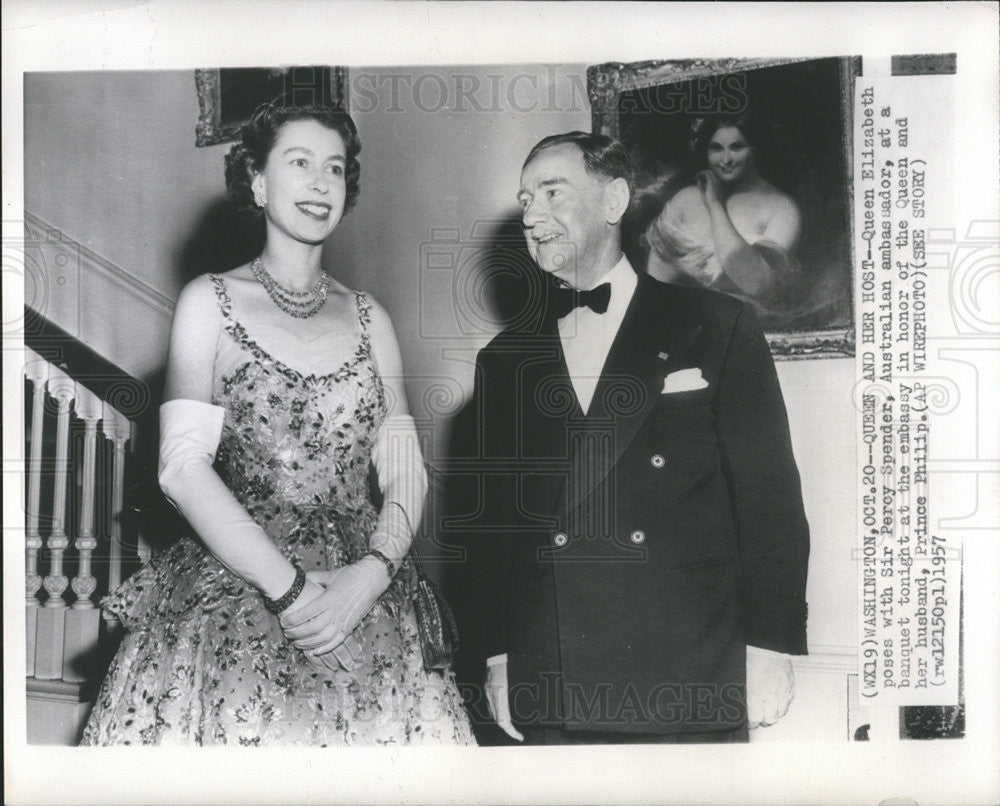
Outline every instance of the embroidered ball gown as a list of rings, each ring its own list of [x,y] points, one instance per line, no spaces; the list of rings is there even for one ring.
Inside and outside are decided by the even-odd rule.
[[[452,674],[424,671],[411,599],[414,572],[408,561],[353,634],[361,646],[360,660],[350,671],[319,669],[285,639],[276,617],[266,611],[261,592],[222,566],[195,538],[185,537],[141,569],[102,602],[124,623],[126,634],[102,686],[83,736],[82,744],[232,744],[236,745],[471,744],[474,739]],[[368,468],[378,431],[386,415],[386,393],[373,358],[369,336],[370,304],[364,294],[355,295],[359,339],[356,350],[331,374],[303,374],[262,349],[235,317],[223,277],[211,276],[223,318],[214,371],[213,404],[226,409],[215,468],[233,494],[286,555],[307,570],[335,568],[358,560],[365,552],[378,515],[368,497]]]

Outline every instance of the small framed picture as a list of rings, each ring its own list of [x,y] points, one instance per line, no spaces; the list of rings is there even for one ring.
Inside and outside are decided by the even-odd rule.
[[[196,129],[196,145],[200,147],[214,145],[234,140],[243,124],[247,122],[256,108],[263,103],[284,95],[295,106],[321,105],[344,110],[348,109],[348,72],[346,67],[326,66],[301,66],[282,68],[241,68],[197,69],[195,75],[200,114]]]

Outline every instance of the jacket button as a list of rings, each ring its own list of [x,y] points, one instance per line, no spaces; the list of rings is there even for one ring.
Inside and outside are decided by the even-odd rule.
[[[555,534],[553,540],[554,544],[558,547],[562,547],[566,545],[568,541],[568,537],[564,532],[560,532]]]
[[[665,466],[665,459],[662,455],[658,454],[653,454],[650,460],[651,466],[659,470]]]
[[[630,538],[631,542],[638,545],[644,542],[646,538],[645,533],[641,530],[636,530],[631,533]]]

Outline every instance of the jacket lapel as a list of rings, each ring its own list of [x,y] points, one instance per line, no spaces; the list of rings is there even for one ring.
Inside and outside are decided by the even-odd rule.
[[[538,333],[524,352],[515,352],[517,365],[515,369],[517,386],[521,390],[520,407],[522,417],[517,455],[525,458],[566,459],[565,437],[568,421],[581,419],[583,414],[570,378],[555,320],[550,318],[543,322]]]
[[[573,483],[565,485],[556,513],[563,516],[579,504],[604,480],[633,440],[660,397],[665,376],[679,368],[700,333],[701,325],[691,319],[687,312],[669,304],[662,294],[657,294],[654,282],[644,274],[639,274],[637,288],[608,355],[586,419],[588,429],[608,432],[612,436],[608,448],[584,457],[577,456],[582,440],[572,440],[570,447],[570,474],[574,476]]]

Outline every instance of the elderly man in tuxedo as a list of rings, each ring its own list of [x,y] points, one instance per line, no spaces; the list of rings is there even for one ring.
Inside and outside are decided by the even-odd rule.
[[[529,252],[550,280],[536,321],[502,331],[478,354],[473,402],[481,441],[483,506],[472,558],[478,565],[477,586],[483,605],[478,652],[485,666],[489,713],[509,736],[535,744],[746,741],[748,728],[774,723],[786,712],[793,694],[790,655],[805,653],[807,530],[783,402],[768,347],[747,304],[714,292],[667,285],[635,272],[621,250],[621,223],[633,190],[632,167],[623,144],[602,135],[575,132],[545,138],[532,149],[523,166],[518,196]]]

